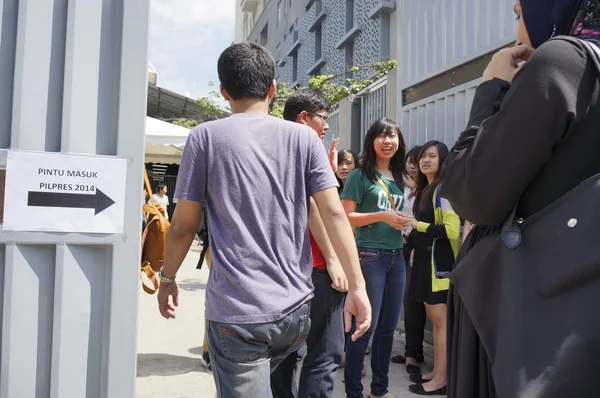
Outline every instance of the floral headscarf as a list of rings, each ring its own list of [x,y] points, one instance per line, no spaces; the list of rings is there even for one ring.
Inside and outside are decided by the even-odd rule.
[[[521,5],[524,21],[532,44],[536,48],[554,36],[567,35],[576,37],[593,42],[600,45],[600,0],[521,0]]]
[[[581,39],[591,41],[600,46],[600,1],[596,0],[584,0],[584,5],[577,14],[575,21],[572,26],[571,36],[577,37]]]

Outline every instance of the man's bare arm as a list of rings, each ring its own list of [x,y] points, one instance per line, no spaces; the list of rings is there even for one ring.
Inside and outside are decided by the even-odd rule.
[[[324,256],[327,261],[332,260],[338,260],[334,249],[327,235],[327,232],[323,223],[316,203],[312,197],[310,199],[310,212],[308,221],[309,229]]]
[[[332,280],[332,286],[334,289],[342,292],[347,291],[347,279],[333,247],[328,236],[324,225],[321,219],[316,203],[312,197],[310,199],[310,212],[308,222],[310,231],[325,259],[327,270]]]
[[[372,316],[370,305],[366,290],[365,282],[361,270],[356,246],[352,229],[340,202],[336,188],[329,188],[313,195],[330,240],[346,274],[349,286],[344,311],[345,331],[350,332],[352,325],[352,320],[354,315],[355,332],[351,337],[354,342],[370,328]]]
[[[170,277],[176,274],[187,254],[199,226],[202,214],[202,204],[198,202],[183,200],[179,200],[177,204],[169,230],[167,240],[163,272],[164,277]]]
[[[336,254],[343,268],[349,283],[349,290],[365,288],[365,282],[360,267],[358,258],[358,254],[352,229],[339,199],[338,193],[336,188],[331,188],[318,192],[312,195],[317,206],[328,236]]]

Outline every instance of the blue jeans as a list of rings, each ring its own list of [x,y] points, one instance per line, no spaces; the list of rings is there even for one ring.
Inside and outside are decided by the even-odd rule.
[[[311,327],[307,340],[307,352],[303,362],[300,379],[298,393],[296,393],[295,382],[295,375],[299,355],[293,353],[271,374],[271,384],[274,398],[330,398],[333,394],[337,370],[341,361],[344,349],[344,329],[343,310],[345,294],[337,291],[331,287],[332,281],[327,271],[319,269],[313,269],[312,276],[314,291],[310,313]]]
[[[371,395],[382,396],[388,393],[389,380],[388,375],[394,334],[400,318],[405,287],[406,271],[402,249],[396,250],[386,250],[358,248],[362,272],[365,278],[367,294],[372,308],[372,324],[368,331],[356,341],[348,340],[346,351],[345,380],[345,389],[348,398],[363,397],[363,386],[361,380],[361,374],[365,353],[369,340],[373,337],[371,353],[371,365],[373,376],[371,384]]]
[[[218,397],[229,398],[271,398],[270,374],[289,354],[296,351],[306,341],[310,328],[310,303],[305,303],[282,319],[275,322],[259,324],[231,324],[208,321],[207,327],[209,351]]]

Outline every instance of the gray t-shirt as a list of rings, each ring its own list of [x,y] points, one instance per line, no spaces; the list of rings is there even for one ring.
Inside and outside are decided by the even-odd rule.
[[[205,203],[210,222],[211,268],[206,295],[206,318],[212,321],[228,323],[263,323],[279,320],[311,298],[313,288],[311,280],[312,266],[308,230],[309,195],[338,185],[329,163],[326,152],[316,133],[308,127],[262,114],[235,114],[227,118],[199,125],[191,132],[184,150],[178,177],[175,198]]]

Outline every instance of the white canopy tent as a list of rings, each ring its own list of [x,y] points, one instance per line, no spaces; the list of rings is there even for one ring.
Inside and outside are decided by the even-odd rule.
[[[181,155],[188,136],[190,131],[189,129],[156,119],[147,116],[146,124],[145,163],[165,163],[170,164],[172,163],[179,164],[181,159]]]

